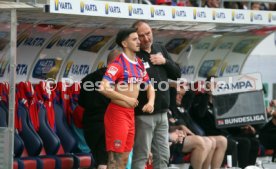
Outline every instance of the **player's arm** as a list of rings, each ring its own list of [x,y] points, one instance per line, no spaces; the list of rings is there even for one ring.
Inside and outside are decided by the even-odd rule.
[[[147,96],[148,100],[147,104],[144,105],[142,109],[143,112],[147,112],[152,113],[154,110],[155,92],[154,88],[150,83],[147,88]]]
[[[110,84],[110,83],[107,79],[103,79],[101,82],[100,86],[99,87],[99,92],[105,96],[112,100],[120,100],[124,101],[124,100],[128,99],[128,97],[114,90],[114,89]]]
[[[153,86],[150,82],[149,77],[145,69],[144,72],[143,81],[146,82],[147,96],[148,100],[147,104],[144,105],[142,109],[143,112],[147,112],[152,113],[154,110],[155,93],[155,90]]]
[[[103,79],[101,82],[101,83],[99,87],[99,92],[105,96],[112,100],[120,100],[126,102],[129,106],[134,108],[135,107],[138,105],[138,100],[134,98],[129,97],[118,92],[114,90],[114,89],[110,84],[110,83],[107,79]]]
[[[117,63],[113,63],[109,65],[105,74],[99,86],[99,92],[105,96],[112,100],[120,100],[125,102],[131,107],[135,107],[139,104],[138,103],[137,99],[132,98],[122,94],[116,91],[111,84],[115,84],[116,80],[122,75],[123,71],[121,65]]]

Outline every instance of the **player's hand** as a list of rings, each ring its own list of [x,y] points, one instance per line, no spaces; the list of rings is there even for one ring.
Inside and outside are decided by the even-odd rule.
[[[166,60],[163,55],[159,52],[160,53],[155,54],[151,54],[150,57],[150,61],[151,61],[153,65],[162,65],[166,63]]]
[[[153,160],[153,156],[151,152],[149,152],[148,159],[147,163],[150,165],[152,164]]]
[[[178,134],[177,142],[181,144],[183,143],[183,139],[187,136],[187,132],[186,134],[183,130],[177,130]]]
[[[137,99],[129,97],[129,98],[124,101],[131,107],[134,108],[138,106],[139,102]]]
[[[143,112],[153,113],[154,109],[154,108],[153,104],[149,103],[148,103],[144,105],[142,109]]]

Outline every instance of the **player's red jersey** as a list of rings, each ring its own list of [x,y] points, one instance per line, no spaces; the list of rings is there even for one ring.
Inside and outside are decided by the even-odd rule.
[[[144,82],[149,83],[149,77],[146,71],[142,62],[138,57],[135,62],[130,60],[124,53],[122,53],[109,65],[105,74],[103,78],[106,79],[112,83],[114,83],[113,84],[122,82],[127,83],[139,83]]]

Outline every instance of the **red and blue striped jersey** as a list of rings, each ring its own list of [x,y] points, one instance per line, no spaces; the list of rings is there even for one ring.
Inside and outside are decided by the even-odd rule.
[[[122,83],[122,82],[126,84],[129,83],[135,83],[133,84],[145,82],[148,84],[150,83],[149,77],[144,66],[142,62],[138,57],[135,62],[130,60],[124,53],[123,53],[116,57],[116,59],[110,64],[109,64],[106,72],[103,78],[108,80],[109,81],[113,84]]]

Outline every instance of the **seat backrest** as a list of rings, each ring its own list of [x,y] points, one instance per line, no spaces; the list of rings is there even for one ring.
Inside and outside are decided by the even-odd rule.
[[[7,122],[8,116],[7,116],[8,114],[8,108],[6,103],[2,100],[0,100],[0,127],[7,127],[8,125],[8,120]],[[16,132],[14,134],[14,157],[20,157],[24,149],[24,144],[22,140],[18,134],[16,129]]]
[[[4,83],[0,83],[0,127],[7,127],[8,121],[8,88],[6,84]]]
[[[24,149],[24,144],[22,140],[19,136],[17,132],[15,132],[14,135],[14,157],[20,157]],[[1,100],[0,103],[0,127],[7,127],[8,123],[7,121],[7,117],[8,111],[6,106],[5,108],[5,105]]]
[[[40,126],[38,132],[38,133],[43,141],[45,150],[48,155],[54,155],[57,153],[60,146],[60,141],[58,137],[54,132],[49,125],[46,113],[46,110],[44,106],[40,102],[39,105],[39,120]]]
[[[44,81],[40,81],[39,84],[35,85],[35,89],[37,96],[38,101],[42,103],[44,106],[46,110],[46,113],[47,119],[51,129],[55,132],[56,132],[55,125],[55,118],[53,106],[53,94],[55,94],[48,90],[47,85]]]
[[[21,123],[22,130],[19,130],[19,134],[22,139],[24,142],[25,147],[28,153],[28,155],[32,156],[36,156],[39,155],[42,149],[43,145],[42,141],[38,134],[36,133],[29,116],[28,106],[26,105],[27,101],[25,96],[24,95],[24,82],[20,82],[17,86],[17,93],[18,91],[21,95],[19,96],[17,101],[18,103],[17,111],[20,123]]]
[[[74,151],[77,147],[77,142],[74,137],[68,125],[63,107],[63,98],[62,94],[64,94],[62,91],[62,86],[60,86],[58,85],[55,92],[56,92],[54,100],[54,105],[56,124],[57,134],[59,137],[63,148],[66,153],[70,153]]]
[[[24,143],[22,139],[20,137],[16,131],[14,134],[14,157],[20,157],[23,152],[24,148]]]
[[[4,104],[2,100],[0,100],[0,127],[7,127],[8,126],[7,123],[8,125],[7,120],[7,111]]]
[[[76,147],[77,143],[70,130],[65,117],[62,107],[59,103],[55,102],[54,101],[54,106],[56,122],[56,128],[58,137],[59,137],[64,150],[66,153],[70,153],[74,151]]]
[[[28,154],[32,156],[36,156],[39,155],[42,149],[42,141],[38,134],[35,131],[35,130],[32,125],[27,110],[22,102],[19,102],[18,109],[18,113],[20,114],[21,118],[22,129],[19,133],[20,137],[23,139],[25,147],[26,147]]]

